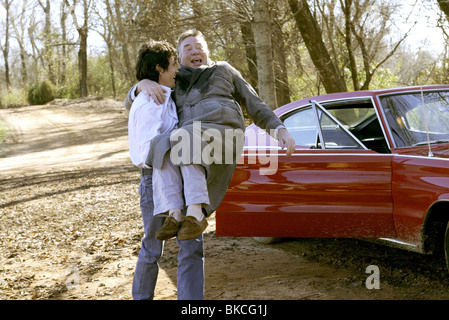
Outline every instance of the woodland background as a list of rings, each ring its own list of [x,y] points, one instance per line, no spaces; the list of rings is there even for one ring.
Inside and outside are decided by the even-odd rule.
[[[179,34],[189,28],[196,28],[206,35],[213,60],[225,60],[238,69],[273,109],[297,99],[324,93],[403,86],[447,83],[449,76],[448,24],[449,2],[445,0],[232,0],[224,1],[200,0],[0,0],[0,107],[5,108],[26,105],[46,88],[52,98],[70,99],[92,95],[123,99],[131,85],[136,82],[134,69],[135,59],[140,45],[149,39],[167,40],[174,45]]]

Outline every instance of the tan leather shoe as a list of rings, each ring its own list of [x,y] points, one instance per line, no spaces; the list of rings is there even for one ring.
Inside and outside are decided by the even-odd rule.
[[[165,220],[161,228],[157,231],[156,232],[156,238],[161,241],[170,239],[176,236],[181,227],[183,223],[183,221],[179,221],[174,218],[174,217],[170,216],[165,219]]]
[[[196,217],[191,216],[187,216],[183,218],[185,219],[184,220],[180,230],[178,232],[177,238],[181,241],[194,239],[201,235],[208,225],[207,219],[205,217],[200,221],[195,218]]]

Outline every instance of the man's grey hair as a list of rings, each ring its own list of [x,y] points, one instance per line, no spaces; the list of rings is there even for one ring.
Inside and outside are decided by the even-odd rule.
[[[207,46],[207,42],[206,39],[204,35],[201,31],[195,29],[191,29],[184,32],[178,37],[177,46],[177,53],[179,58],[181,51],[181,50],[180,46],[183,40],[189,37],[198,37],[203,39]]]

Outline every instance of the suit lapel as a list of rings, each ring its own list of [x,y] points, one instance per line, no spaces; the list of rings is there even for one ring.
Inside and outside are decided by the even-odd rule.
[[[212,64],[198,67],[199,68],[181,67],[179,74],[178,72],[175,91],[176,101],[177,105],[182,105],[186,102],[190,92],[193,87],[200,89],[207,89],[207,86],[205,86],[216,67],[216,63],[212,61]]]
[[[215,64],[211,66],[201,66],[195,69],[191,79],[190,84],[186,92],[190,92],[190,91],[194,86],[199,88],[203,87],[205,82],[209,79],[215,68]],[[201,77],[201,81],[197,81],[204,73],[205,77]]]

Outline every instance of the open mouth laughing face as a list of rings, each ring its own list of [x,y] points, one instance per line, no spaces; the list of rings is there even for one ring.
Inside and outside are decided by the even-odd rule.
[[[179,71],[178,68],[178,64],[175,58],[176,57],[171,56],[169,61],[169,65],[167,69],[165,70],[159,67],[158,72],[159,70],[159,83],[168,87],[173,88],[175,85],[175,80],[176,76]]]
[[[181,65],[189,67],[196,68],[202,65],[208,65],[208,51],[207,44],[203,38],[199,37],[188,37],[182,41],[180,46],[181,48],[179,60]]]

